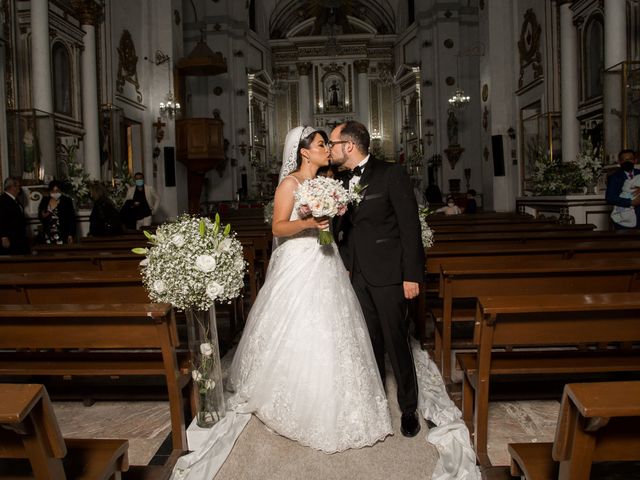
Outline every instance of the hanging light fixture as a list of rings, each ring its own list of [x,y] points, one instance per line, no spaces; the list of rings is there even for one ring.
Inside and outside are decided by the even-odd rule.
[[[454,94],[448,101],[453,108],[459,109],[463,109],[470,101],[470,96],[466,95],[464,91],[461,87],[457,87]]]
[[[471,99],[470,96],[466,95],[459,83],[459,61],[460,55],[456,55],[457,60],[456,65],[456,89],[453,96],[448,99],[449,105],[454,108],[460,110],[464,109]]]
[[[155,64],[159,65],[167,63],[169,91],[165,98],[165,101],[159,102],[159,111],[160,115],[166,118],[172,119],[181,112],[181,108],[180,103],[175,100],[172,90],[172,85],[170,57],[159,50],[155,51]]]
[[[172,119],[181,112],[181,108],[180,103],[175,100],[171,91],[167,95],[165,102],[160,102],[159,107],[160,114],[165,117]]]

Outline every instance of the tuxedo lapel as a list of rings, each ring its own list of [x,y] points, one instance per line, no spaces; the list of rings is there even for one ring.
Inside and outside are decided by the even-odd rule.
[[[359,210],[362,203],[365,199],[368,192],[369,183],[372,180],[375,168],[375,162],[371,157],[364,167],[364,172],[360,178],[359,185],[361,188],[361,194],[362,198],[361,202],[355,205],[353,211],[353,216],[355,217]]]

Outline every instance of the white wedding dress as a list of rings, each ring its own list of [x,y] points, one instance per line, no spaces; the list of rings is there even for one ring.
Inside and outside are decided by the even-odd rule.
[[[229,398],[229,407],[237,412],[254,414],[273,431],[307,446],[329,453],[372,445],[392,433],[388,404],[378,371],[363,314],[335,244],[320,246],[317,239],[318,231],[313,228],[287,238],[273,251],[265,281],[253,306],[229,372],[230,387],[236,392]],[[298,219],[295,207],[290,220]]]

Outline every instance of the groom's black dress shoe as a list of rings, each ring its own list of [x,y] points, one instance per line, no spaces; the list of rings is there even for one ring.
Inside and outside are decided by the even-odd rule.
[[[419,433],[420,429],[420,424],[418,416],[416,410],[411,412],[407,412],[402,414],[401,419],[401,433],[406,437],[413,437]]]

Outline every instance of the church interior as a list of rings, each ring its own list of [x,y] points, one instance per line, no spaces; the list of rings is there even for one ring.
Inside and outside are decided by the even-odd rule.
[[[389,400],[395,435],[372,447],[327,456],[272,432],[252,417],[213,479],[541,479],[640,479],[640,281],[640,238],[633,189],[625,202],[633,223],[622,227],[610,196],[609,180],[621,170],[623,152],[640,164],[640,0],[0,0],[0,174],[6,191],[19,181],[29,254],[0,254],[0,431],[0,478],[13,478],[14,469],[26,468],[32,478],[182,479],[173,469],[192,443],[191,420],[198,409],[197,378],[191,374],[190,312],[151,301],[140,274],[141,253],[147,253],[151,231],[186,214],[212,219],[207,225],[230,224],[246,267],[239,296],[215,304],[213,322],[223,374],[268,271],[273,240],[270,217],[288,131],[302,124],[330,133],[337,125],[356,119],[368,128],[372,158],[401,165],[409,178],[427,236],[425,280],[409,308],[414,341],[427,353],[457,414],[445,425],[427,417],[417,438],[401,437],[398,405]],[[57,181],[74,206],[73,241],[52,245],[40,211]],[[102,198],[124,218],[116,235],[96,235],[94,212]],[[132,220],[121,212],[141,199],[149,210]],[[396,398],[392,373],[386,379],[387,396]],[[460,215],[445,214],[449,199]]]

